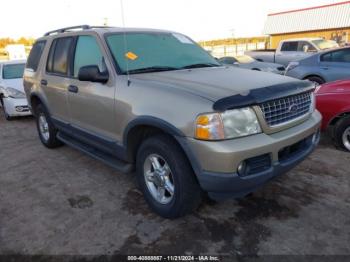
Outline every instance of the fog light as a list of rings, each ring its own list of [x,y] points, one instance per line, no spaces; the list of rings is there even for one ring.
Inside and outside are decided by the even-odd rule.
[[[245,176],[246,174],[247,166],[246,161],[242,161],[239,165],[237,171],[240,176]]]

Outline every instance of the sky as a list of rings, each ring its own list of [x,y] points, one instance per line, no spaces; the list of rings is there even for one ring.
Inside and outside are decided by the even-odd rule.
[[[124,23],[126,27],[138,27],[166,29],[180,32],[189,36],[197,41],[233,37],[246,37],[262,35],[262,31],[267,14],[271,13],[345,1],[343,0],[215,0],[87,0],[35,0],[31,1],[17,0],[5,0],[1,2],[0,23],[0,38],[5,37],[18,38],[22,36],[36,38],[48,31],[68,26],[84,24],[95,25],[102,25],[106,20],[109,26],[123,26],[121,7],[121,1],[124,7]]]

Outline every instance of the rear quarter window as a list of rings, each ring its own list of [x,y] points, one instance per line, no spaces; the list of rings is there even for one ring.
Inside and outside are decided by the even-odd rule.
[[[62,37],[64,38],[59,38],[54,40],[51,45],[46,68],[47,72],[62,75],[67,75],[68,73],[69,61],[69,54],[72,42],[73,42],[73,38],[71,37]]]
[[[38,67],[43,51],[46,44],[46,41],[37,41],[33,46],[31,50],[27,61],[26,68],[33,69],[31,70],[36,71]]]

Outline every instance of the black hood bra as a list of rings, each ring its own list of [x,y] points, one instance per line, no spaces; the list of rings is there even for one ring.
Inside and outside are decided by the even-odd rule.
[[[222,111],[256,105],[269,101],[284,97],[292,96],[298,94],[314,91],[315,87],[314,84],[309,81],[295,81],[293,82],[285,83],[254,89],[247,92],[247,95],[243,94],[240,94],[227,97],[218,100],[214,103],[213,108],[216,111]]]

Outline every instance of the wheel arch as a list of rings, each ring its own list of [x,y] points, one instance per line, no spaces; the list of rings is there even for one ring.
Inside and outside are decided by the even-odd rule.
[[[192,151],[189,147],[186,142],[185,134],[180,130],[171,124],[161,119],[155,117],[147,116],[141,116],[129,123],[124,132],[123,139],[123,144],[126,149],[127,153],[127,157],[129,161],[134,162],[136,157],[137,151],[142,142],[149,137],[159,134],[163,134],[167,135],[173,139],[178,145],[185,155],[191,166],[196,175],[198,175],[200,171],[200,166],[195,156]]]
[[[337,122],[341,119],[345,117],[346,117],[350,116],[350,109],[349,109],[345,111],[341,113],[340,113],[333,117],[331,119],[327,125],[327,127],[336,125]]]
[[[49,110],[45,103],[43,98],[38,94],[36,93],[34,93],[30,95],[30,99],[29,104],[32,114],[35,116],[36,109],[39,104],[43,104],[47,110]]]
[[[322,75],[318,74],[309,74],[305,75],[302,79],[302,80],[306,80],[311,77],[316,77],[321,78],[326,84],[327,81],[326,80]]]

